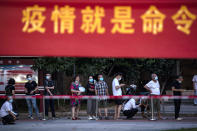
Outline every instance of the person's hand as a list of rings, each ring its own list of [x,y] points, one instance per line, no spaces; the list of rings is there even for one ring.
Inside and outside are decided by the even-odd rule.
[[[121,87],[127,85],[125,84],[120,84]]]
[[[33,94],[34,92],[35,91],[31,91],[30,94]]]
[[[52,92],[51,94],[50,92],[50,96],[53,96]]]
[[[185,92],[187,90],[183,89],[182,88],[182,92]]]
[[[16,120],[16,116],[14,114],[13,116],[14,120]]]
[[[81,92],[78,92],[77,95],[81,95]]]

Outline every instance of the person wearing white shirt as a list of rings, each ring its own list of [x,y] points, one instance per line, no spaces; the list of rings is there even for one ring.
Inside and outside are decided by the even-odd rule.
[[[193,81],[194,95],[196,95],[197,97],[197,75],[194,75],[192,81]],[[195,98],[194,101],[194,105],[197,106],[197,98]]]
[[[115,77],[112,82],[112,86],[113,96],[122,96],[122,91],[121,87],[125,86],[125,84],[120,84],[119,82],[122,78],[122,74],[121,73],[117,73]],[[120,112],[122,105],[122,100],[120,99],[115,99],[115,112],[114,117],[115,121],[117,118],[118,120],[120,116]]]
[[[148,90],[152,96],[154,95],[158,96],[156,95],[160,95],[160,85],[158,80],[158,76],[157,75],[153,73],[151,76],[152,80],[145,85],[144,88]],[[162,119],[160,113],[160,99],[154,98],[153,100],[154,110],[152,111],[157,111],[158,119]]]
[[[138,109],[139,106],[140,108],[140,105],[136,105],[136,100],[132,98],[124,105],[123,109],[123,113],[126,117],[127,115],[127,119],[131,119],[136,113],[137,115]]]
[[[16,119],[16,113],[13,112],[12,102],[13,102],[12,96],[8,96],[7,99],[2,106],[0,111],[0,115],[2,119],[2,122],[4,125],[9,124],[14,124],[14,123]]]

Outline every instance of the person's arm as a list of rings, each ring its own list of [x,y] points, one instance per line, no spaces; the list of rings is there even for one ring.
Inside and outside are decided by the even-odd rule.
[[[136,104],[135,100],[132,100],[132,107],[135,109],[139,107],[141,105],[136,105]]]
[[[12,94],[14,97],[15,93],[15,87],[13,87]]]
[[[26,86],[26,84],[24,89],[25,93],[27,93],[28,92]]]
[[[109,92],[107,87],[106,92],[107,96],[109,96]]]
[[[106,92],[106,95],[109,96],[108,86],[106,82],[105,81],[106,90],[105,88]]]
[[[181,92],[186,91],[183,89],[176,89],[173,85],[172,87],[172,91],[176,91]]]
[[[14,120],[16,120],[16,117],[13,112],[9,111],[8,112],[12,117],[13,115]]]
[[[91,92],[95,92],[95,89],[91,89],[91,87],[88,83],[87,85],[87,89]]]
[[[95,95],[98,95],[98,90],[95,89]]]
[[[143,87],[150,92],[151,94],[152,92],[148,86],[146,85]]]
[[[98,95],[97,85],[95,83],[95,95]]]
[[[49,89],[53,90],[54,88],[54,86],[50,87],[46,86],[47,89]]]
[[[31,94],[35,93],[38,89],[37,83],[35,81],[34,83],[35,89],[31,91],[31,93],[29,94]]]

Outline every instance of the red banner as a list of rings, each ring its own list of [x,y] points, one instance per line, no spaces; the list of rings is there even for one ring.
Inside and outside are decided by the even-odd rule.
[[[0,0],[0,37],[1,41],[0,56],[60,56],[83,57],[110,57],[151,58],[197,58],[197,40],[196,36],[197,32],[197,0],[120,0],[68,0]]]

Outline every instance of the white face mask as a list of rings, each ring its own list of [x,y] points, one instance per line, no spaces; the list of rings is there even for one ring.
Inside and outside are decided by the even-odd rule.
[[[76,80],[75,83],[78,84],[80,82]]]
[[[177,81],[180,83],[182,83],[182,81]]]
[[[158,80],[158,76],[157,76],[153,79]]]
[[[121,76],[118,80],[120,81],[121,80]]]
[[[13,101],[13,99],[10,99],[9,102],[12,103]]]

